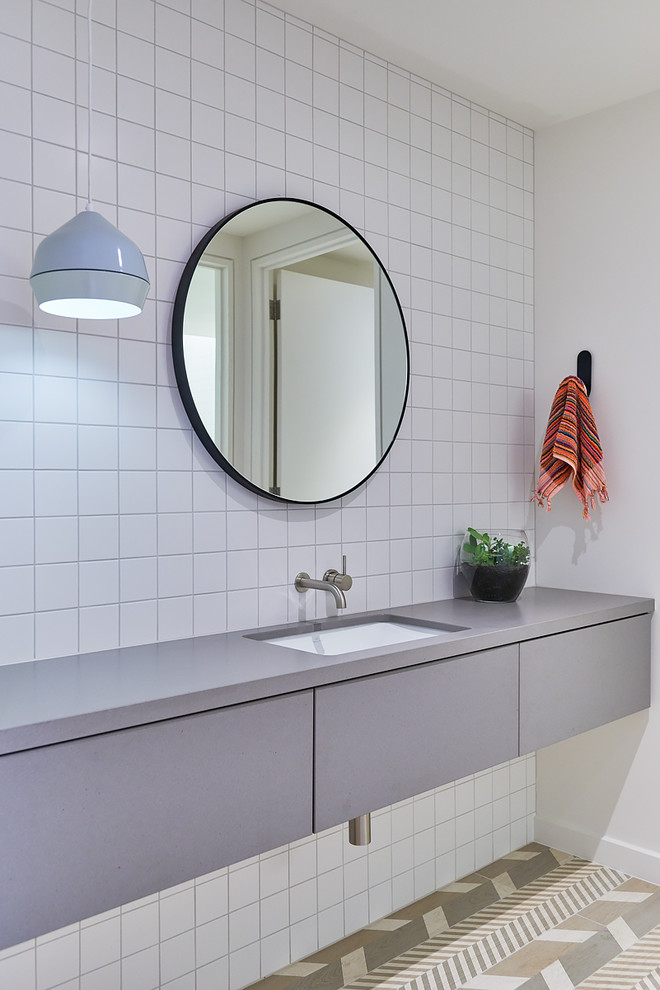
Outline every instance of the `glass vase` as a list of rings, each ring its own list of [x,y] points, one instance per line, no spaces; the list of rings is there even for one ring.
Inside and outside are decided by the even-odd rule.
[[[459,556],[459,567],[474,601],[504,603],[513,602],[519,597],[528,577],[530,562],[529,542],[524,529],[487,531],[470,528],[465,533]]]

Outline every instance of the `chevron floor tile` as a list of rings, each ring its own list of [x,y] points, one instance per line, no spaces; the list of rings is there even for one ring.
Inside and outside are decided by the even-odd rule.
[[[660,990],[660,887],[533,842],[470,875],[253,985],[252,990]]]

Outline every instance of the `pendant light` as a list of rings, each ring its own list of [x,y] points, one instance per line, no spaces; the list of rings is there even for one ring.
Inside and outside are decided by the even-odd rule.
[[[39,308],[48,313],[72,318],[93,319],[114,319],[137,315],[142,310],[150,284],[144,259],[139,248],[93,208],[91,194],[92,54],[92,0],[88,0],[88,109],[87,130],[88,152],[88,201],[86,209],[45,238],[36,249],[30,281]]]

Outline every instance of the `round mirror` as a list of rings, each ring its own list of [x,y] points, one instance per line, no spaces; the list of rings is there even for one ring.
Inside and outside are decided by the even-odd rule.
[[[366,481],[387,454],[401,423],[408,390],[409,352],[402,311],[389,277],[363,237],[329,210],[295,199],[271,199],[245,207],[213,227],[199,243],[186,266],[175,298],[172,341],[175,374],[183,403],[198,437],[217,462],[235,479],[253,492],[283,501],[313,503],[336,499]]]

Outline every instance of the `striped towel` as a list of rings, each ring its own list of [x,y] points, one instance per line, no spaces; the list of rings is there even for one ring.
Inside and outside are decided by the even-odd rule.
[[[594,507],[596,494],[602,504],[609,499],[604,472],[601,465],[602,451],[597,430],[584,383],[576,376],[569,376],[562,381],[553,400],[540,460],[541,472],[538,485],[532,497],[542,506],[547,498],[547,511],[551,510],[551,499],[572,475],[573,487],[583,505],[583,518],[589,520],[589,503]]]

